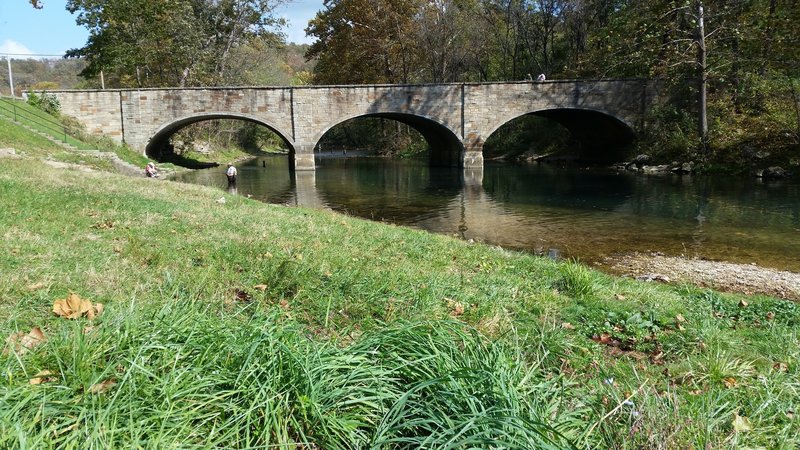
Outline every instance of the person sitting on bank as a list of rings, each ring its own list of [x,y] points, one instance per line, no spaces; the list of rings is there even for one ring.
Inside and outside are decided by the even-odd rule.
[[[545,74],[541,73],[542,74],[539,74],[536,81],[539,82],[545,82],[546,79]]]
[[[153,162],[150,162],[146,165],[145,170],[145,176],[150,178],[154,178],[159,176],[158,170],[156,168]]]
[[[232,184],[236,182],[237,170],[232,164],[233,163],[229,163],[228,166],[226,173],[227,179],[229,184]]]

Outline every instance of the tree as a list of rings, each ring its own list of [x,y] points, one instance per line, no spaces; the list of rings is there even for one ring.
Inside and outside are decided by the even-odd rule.
[[[67,51],[67,57],[83,57],[89,63],[81,75],[88,78],[95,77],[102,71],[113,74],[121,87],[134,86],[145,87],[162,86],[213,85],[226,84],[228,66],[233,50],[255,38],[277,43],[282,42],[283,37],[278,31],[284,22],[273,15],[273,10],[280,0],[142,0],[134,2],[126,0],[68,0],[67,9],[77,16],[76,22],[89,30],[90,35],[84,47]]]
[[[325,0],[324,7],[309,24],[306,34],[317,38],[305,55],[309,59],[318,58],[314,77],[317,83],[403,83],[411,81],[418,66],[416,47],[417,34],[415,22],[420,10],[421,0]]]

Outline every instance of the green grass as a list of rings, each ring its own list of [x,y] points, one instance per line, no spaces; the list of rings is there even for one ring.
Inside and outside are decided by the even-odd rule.
[[[74,136],[70,132],[65,130],[65,125],[58,119],[36,107],[32,106],[21,100],[3,97],[0,101],[0,115],[18,122],[32,128],[57,140],[73,146],[77,148],[86,150],[95,148]]]
[[[30,159],[1,161],[0,172],[0,338],[40,326],[48,341],[29,352],[10,351],[0,355],[0,448],[172,447],[191,448],[796,448],[800,443],[800,424],[795,416],[800,400],[800,314],[795,303],[764,297],[745,298],[687,286],[652,285],[604,275],[572,262],[560,262],[322,211],[268,205],[198,186],[52,168]],[[53,301],[72,292],[107,306],[100,318],[69,321],[52,314]],[[54,380],[31,386],[28,379],[48,369]],[[734,430],[735,417],[746,417],[751,430]],[[92,393],[92,387],[110,379],[115,383],[104,392]]]
[[[149,161],[147,157],[105,137],[90,136],[82,131],[75,120],[64,116],[57,118],[41,110],[22,101],[3,98],[0,102],[0,115],[8,120],[0,120],[0,147],[12,147],[29,156],[51,159],[57,161],[82,165],[105,171],[114,171],[114,165],[99,152],[110,152],[116,154],[119,159],[142,169]],[[56,133],[50,128],[64,126],[71,130],[66,142],[80,151],[74,151],[63,147],[37,134],[30,132],[13,121],[14,115],[7,110],[10,101],[22,113],[17,117],[21,123],[34,128],[63,142],[64,134]],[[49,125],[45,128],[33,122],[30,118],[40,122],[56,122],[61,125]],[[167,164],[165,168],[174,169],[174,166]]]
[[[0,119],[0,147],[5,148],[9,147],[14,148],[25,149],[25,151],[33,156],[44,156],[63,150],[60,146],[52,142],[45,138],[30,132],[8,120]]]

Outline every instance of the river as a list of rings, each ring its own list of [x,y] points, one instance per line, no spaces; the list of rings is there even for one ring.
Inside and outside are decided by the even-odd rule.
[[[362,157],[319,157],[316,172],[289,172],[287,156],[257,158],[237,165],[239,172],[236,193],[271,203],[327,208],[355,216],[402,225],[514,249],[598,263],[610,257],[633,252],[650,252],[740,263],[754,263],[765,267],[800,272],[800,183],[796,180],[764,181],[754,178],[723,176],[655,175],[599,169],[562,168],[546,165],[514,165],[488,162],[482,171],[429,167],[425,161]],[[223,166],[179,174],[175,180],[228,189]]]

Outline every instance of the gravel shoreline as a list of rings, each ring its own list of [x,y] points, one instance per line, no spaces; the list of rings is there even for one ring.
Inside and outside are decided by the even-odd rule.
[[[800,300],[800,274],[762,267],[752,264],[740,264],[651,254],[638,253],[605,258],[604,265],[614,272],[646,281],[678,282],[686,282],[723,291],[747,294],[764,294],[785,299]]]

